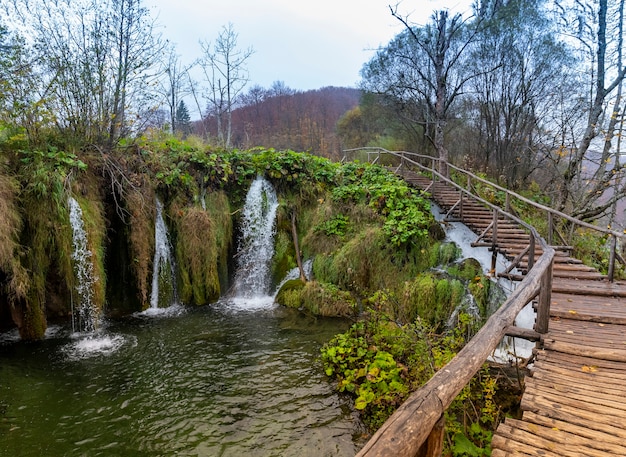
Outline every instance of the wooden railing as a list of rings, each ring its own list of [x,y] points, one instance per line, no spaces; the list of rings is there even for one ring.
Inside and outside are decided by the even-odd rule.
[[[550,298],[552,283],[552,269],[555,251],[538,233],[534,228],[498,207],[471,193],[471,186],[463,188],[439,173],[435,167],[436,159],[407,153],[395,153],[378,149],[374,154],[374,160],[368,150],[368,161],[379,160],[381,152],[398,156],[401,160],[399,167],[410,163],[432,174],[433,178],[437,178],[458,189],[461,193],[491,208],[494,214],[494,221],[500,216],[507,217],[528,229],[533,253],[535,242],[541,247],[542,253],[537,261],[529,262],[529,271],[521,283],[501,307],[490,317],[482,328],[454,358],[434,375],[426,384],[412,394],[380,428],[357,455],[362,457],[383,456],[437,456],[441,454],[444,432],[444,413],[454,399],[477,372],[507,334],[522,336],[524,332],[514,330],[515,318],[524,307],[533,300],[537,299],[537,319],[534,331],[545,334],[548,329]],[[432,160],[430,167],[425,166],[417,160]]]
[[[500,210],[510,215],[512,206],[515,201],[522,202],[545,214],[547,221],[544,235],[548,244],[557,249],[568,250],[574,250],[559,231],[556,223],[557,219],[567,221],[573,227],[579,227],[591,230],[606,235],[609,239],[609,248],[607,274],[607,279],[612,282],[615,278],[615,269],[617,260],[626,267],[626,261],[620,254],[618,248],[618,240],[626,246],[626,234],[607,228],[600,227],[580,220],[529,199],[449,163],[446,163],[447,169],[451,170],[467,182],[463,188],[451,180],[439,173],[441,167],[439,158],[403,151],[389,151],[383,148],[361,148],[345,150],[343,160],[352,159],[359,155],[370,163],[380,162],[384,156],[394,157],[398,169],[412,165],[427,173],[432,174],[434,180],[437,179],[445,182],[469,195],[477,183],[488,187],[495,191],[503,193],[505,197],[504,205]],[[529,264],[532,264],[532,250],[529,259]],[[489,203],[490,207],[496,206]],[[487,203],[481,199],[482,203]]]

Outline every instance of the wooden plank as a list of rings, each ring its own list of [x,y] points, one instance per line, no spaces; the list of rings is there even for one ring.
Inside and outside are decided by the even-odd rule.
[[[510,456],[521,457],[533,457],[533,455],[525,452],[517,451],[512,451],[508,450],[506,451],[498,449],[492,449],[491,457],[506,457]]]
[[[592,433],[593,436],[582,436],[557,427],[548,427],[534,423],[529,423],[514,419],[507,419],[505,423],[514,429],[526,432],[550,442],[558,443],[560,447],[564,445],[570,446],[579,451],[583,450],[586,454],[598,457],[605,457],[607,452],[615,455],[626,456],[626,448],[620,442],[619,444],[601,441],[599,437]]]
[[[526,380],[526,389],[532,389],[538,392],[542,392],[548,394],[562,395],[566,394],[570,399],[577,400],[591,404],[601,406],[606,406],[617,410],[621,410],[626,420],[626,406],[623,401],[623,395],[619,396],[596,392],[591,392],[582,388],[576,387],[579,383],[573,383],[567,384],[552,382],[547,382],[543,379],[539,379],[534,376]]]
[[[546,392],[530,391],[526,391],[522,398],[521,406],[524,411],[531,411],[551,417],[557,417],[553,415],[556,411],[567,412],[567,416],[558,417],[563,420],[567,420],[582,426],[586,426],[594,429],[601,424],[616,427],[623,427],[625,423],[623,412],[609,407],[601,407],[577,400],[564,397],[560,395]]]
[[[544,342],[544,347],[551,350],[576,355],[585,356],[608,360],[626,362],[626,350],[612,349],[605,349],[597,347],[588,347],[588,346],[571,343],[565,343],[547,338]]]
[[[624,432],[623,424],[607,424],[606,421],[597,421],[592,418],[586,418],[590,414],[584,411],[580,413],[574,408],[566,406],[559,408],[555,408],[551,405],[541,404],[545,400],[538,397],[532,397],[539,402],[534,405],[534,409],[525,409],[523,414],[526,416],[531,413],[549,420],[554,420],[570,424],[572,426],[577,426],[589,430],[588,434],[596,432],[613,435],[624,442],[626,435]]]
[[[535,363],[534,371],[543,370],[566,377],[580,380],[584,382],[590,382],[599,381],[608,384],[615,384],[619,385],[625,383],[624,376],[620,373],[602,370],[603,371],[596,371],[583,369],[583,367],[597,367],[598,360],[588,364],[576,366],[572,369],[571,367],[564,368],[559,366],[549,365],[539,361]]]
[[[526,411],[523,415],[523,420],[526,422],[532,423],[555,429],[566,431],[576,435],[600,441],[598,448],[601,448],[603,443],[617,445],[624,448],[624,439],[614,434],[603,431],[590,429],[587,427],[580,426],[567,421],[547,417],[535,413],[531,411]],[[626,447],[623,453],[616,455],[626,455]]]
[[[603,369],[613,371],[617,373],[621,373],[626,376],[626,365],[618,362],[599,360],[577,356],[566,355],[559,353],[551,352],[543,350],[538,350],[536,353],[538,361],[557,363],[563,365],[570,365],[576,367],[584,365],[590,365],[594,364]]]
[[[569,342],[588,345],[594,347],[618,349],[622,349],[626,348],[626,333],[623,332],[623,325],[621,332],[616,330],[614,324],[583,321],[569,321],[567,326],[560,323],[557,328],[556,322],[552,321],[552,326],[548,334],[544,335],[546,339],[554,339],[563,342]],[[590,325],[580,325],[582,324],[592,324]]]
[[[539,370],[530,377],[526,378],[526,383],[531,379],[535,379],[548,385],[555,386],[556,390],[560,390],[559,385],[575,383],[578,389],[586,391],[592,394],[613,396],[620,398],[623,402],[624,390],[622,384],[615,384],[607,383],[605,378],[591,379],[578,379],[574,377],[566,377],[557,375],[552,373],[547,370]],[[594,366],[585,365],[582,367],[592,367]]]
[[[499,437],[510,440],[509,445],[512,449],[523,449],[523,446],[529,446],[532,448],[541,449],[553,453],[562,457],[601,457],[597,450],[582,448],[578,445],[572,444],[565,442],[555,441],[559,434],[555,433],[553,437],[540,436],[526,430],[514,428],[508,425],[509,420],[500,424],[497,430]],[[513,442],[517,443],[517,446],[511,446]]]
[[[559,293],[563,292],[567,293],[572,292],[580,295],[603,296],[626,297],[626,287],[618,283],[610,283],[607,281],[597,281],[571,280],[563,278],[553,283],[553,292]]]

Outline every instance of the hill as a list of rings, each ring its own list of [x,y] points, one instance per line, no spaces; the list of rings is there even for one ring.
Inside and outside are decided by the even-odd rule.
[[[234,147],[245,149],[256,146],[264,146],[279,149],[288,149],[300,151],[309,151],[317,155],[336,158],[340,156],[342,145],[336,133],[336,123],[343,114],[358,105],[361,94],[360,90],[351,88],[329,87],[304,92],[294,91],[283,87],[281,91],[263,89],[259,87],[253,87],[244,98],[241,106],[232,112],[232,143]],[[216,136],[217,128],[215,118],[210,116],[204,120],[204,130],[212,136]]]

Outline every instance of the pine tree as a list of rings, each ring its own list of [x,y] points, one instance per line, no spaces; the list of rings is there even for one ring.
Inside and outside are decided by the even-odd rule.
[[[178,105],[176,111],[176,125],[174,131],[179,132],[184,136],[188,136],[191,132],[191,126],[190,115],[188,110],[183,100],[181,100]]]

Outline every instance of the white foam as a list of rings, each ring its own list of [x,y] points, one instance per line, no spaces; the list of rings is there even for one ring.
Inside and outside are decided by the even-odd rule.
[[[148,308],[141,312],[134,313],[135,316],[156,317],[168,317],[182,315],[185,311],[185,307],[182,305],[177,303],[167,307],[163,308],[153,307]]]
[[[118,351],[124,345],[128,343],[136,345],[137,343],[135,338],[117,334],[107,334],[93,333],[86,336],[83,334],[73,334],[75,340],[63,347],[63,351],[68,358],[72,360],[76,360],[90,358],[98,356],[108,356]]]
[[[263,295],[264,296],[242,297],[236,297],[230,298],[224,302],[226,308],[231,310],[240,311],[251,311],[271,309],[277,306],[274,301],[274,297]]]

